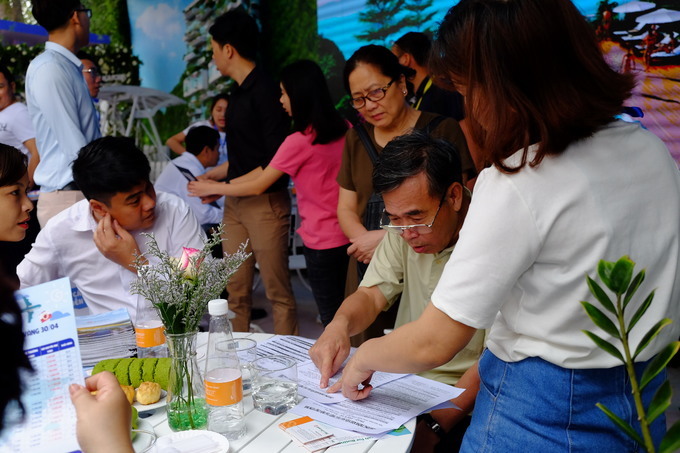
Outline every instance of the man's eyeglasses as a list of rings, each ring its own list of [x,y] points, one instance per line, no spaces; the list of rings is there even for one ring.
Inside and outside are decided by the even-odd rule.
[[[385,86],[371,91],[365,96],[361,96],[354,98],[350,99],[350,103],[353,108],[358,110],[364,107],[366,103],[366,100],[371,100],[369,101],[376,102],[382,100],[386,96],[386,92],[395,81],[394,79]]]
[[[387,214],[384,210],[380,220],[380,228],[394,234],[401,235],[406,231],[409,231],[421,235],[430,234],[433,230],[433,226],[446,196],[446,192],[440,200],[437,210],[431,223],[427,224],[418,224],[399,226],[390,224],[389,217],[388,219]]]
[[[90,18],[92,17],[92,10],[88,8],[77,8],[73,11],[78,12],[85,12],[89,19]]]
[[[83,69],[82,72],[91,74],[93,78],[96,78],[101,75],[101,74],[97,68],[89,68],[87,69]]]

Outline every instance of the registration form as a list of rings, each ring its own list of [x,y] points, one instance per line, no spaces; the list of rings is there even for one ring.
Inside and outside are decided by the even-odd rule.
[[[19,291],[15,294],[22,313],[25,338],[24,349],[36,373],[25,375],[22,401],[26,410],[26,417],[23,423],[9,427],[0,440],[0,452],[62,453],[80,451],[76,436],[76,414],[70,399],[68,388],[73,383],[84,385],[84,380],[69,278],[64,278]]]

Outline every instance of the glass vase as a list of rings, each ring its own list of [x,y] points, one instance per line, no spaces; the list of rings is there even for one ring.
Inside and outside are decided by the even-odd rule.
[[[205,399],[204,383],[199,370],[196,357],[196,344],[197,332],[182,334],[166,334],[169,354],[171,358],[171,364],[167,392],[167,415],[169,427],[174,431],[205,429],[207,425],[207,409]]]

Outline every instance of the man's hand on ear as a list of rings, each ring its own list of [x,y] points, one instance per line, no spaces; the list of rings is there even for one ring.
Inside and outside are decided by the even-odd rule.
[[[99,222],[94,234],[94,242],[100,252],[108,259],[126,268],[132,272],[137,273],[134,266],[135,256],[141,253],[134,237],[126,230],[120,226],[116,220],[113,220],[110,214],[106,213]]]

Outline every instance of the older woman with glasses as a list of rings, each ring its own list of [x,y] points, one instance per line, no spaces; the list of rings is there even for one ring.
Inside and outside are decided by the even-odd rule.
[[[406,81],[412,70],[399,64],[398,58],[385,47],[374,45],[360,47],[348,60],[344,69],[344,84],[351,98],[351,104],[365,122],[356,126],[347,133],[341,168],[337,180],[340,186],[338,206],[338,219],[342,229],[351,242],[347,253],[355,259],[350,262],[347,291],[351,293],[357,288],[358,282],[371,259],[375,249],[385,233],[379,226],[382,207],[371,201],[373,190],[371,179],[373,168],[373,159],[366,145],[372,147],[378,155],[387,143],[395,137],[409,133],[414,129],[428,129],[432,136],[444,139],[455,144],[461,155],[464,178],[475,177],[475,168],[467,147],[465,138],[457,122],[448,118],[431,123],[439,115],[418,111],[408,105],[406,98],[408,90]],[[379,334],[383,331],[383,325],[375,325],[372,330]],[[384,327],[392,328],[394,323],[384,319]]]

